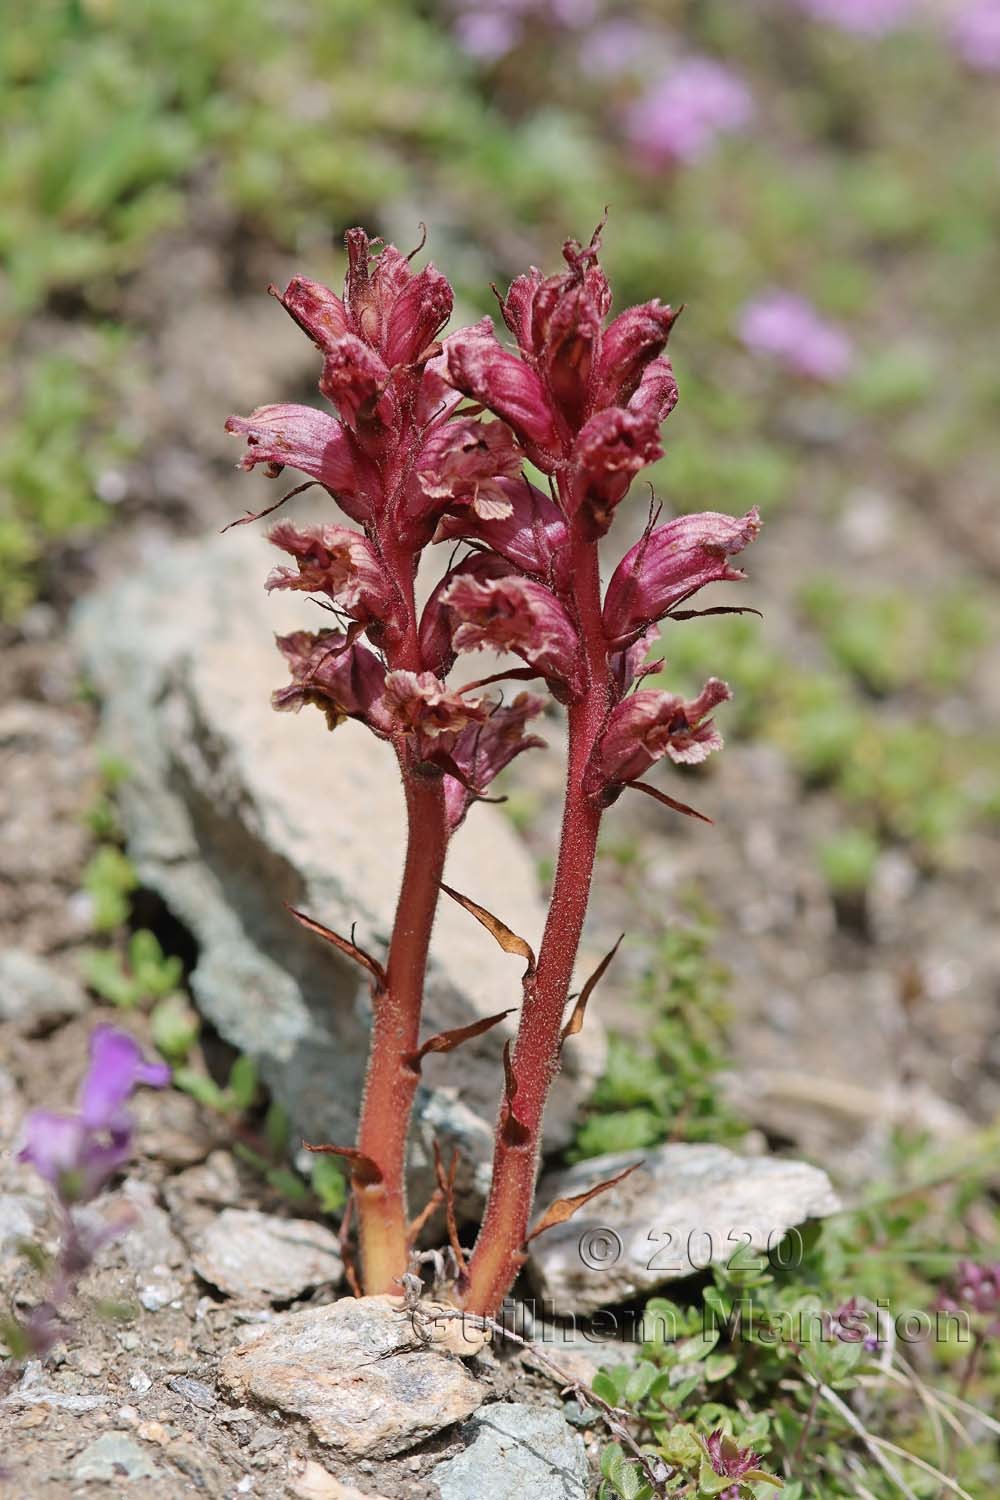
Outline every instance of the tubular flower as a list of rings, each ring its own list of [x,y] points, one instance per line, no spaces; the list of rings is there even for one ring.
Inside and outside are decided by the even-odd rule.
[[[513,508],[503,486],[503,481],[515,480],[520,474],[524,457],[516,446],[510,429],[502,422],[481,422],[471,418],[460,418],[438,425],[431,433],[421,452],[416,469],[416,480],[427,503],[425,514],[434,519],[445,510],[467,511],[482,522],[510,517]]]
[[[514,652],[545,677],[556,696],[564,701],[577,695],[580,688],[580,644],[578,634],[563,606],[551,591],[539,583],[514,575],[481,579],[467,573],[456,575],[443,592],[440,601],[451,617],[453,628],[452,645],[459,652],[486,649]]]
[[[258,407],[248,418],[230,416],[225,425],[226,432],[246,436],[247,450],[240,461],[240,467],[248,471],[263,462],[270,477],[277,477],[285,465],[299,469],[327,488],[350,518],[363,523],[370,515],[371,505],[364,492],[365,483],[357,468],[349,439],[340,423],[325,413],[304,405],[285,404]]]
[[[537,736],[523,733],[527,721],[544,711],[545,702],[540,696],[520,692],[510,705],[495,707],[484,722],[469,726],[459,734],[450,753],[451,773],[445,776],[445,797],[449,826],[453,830],[460,825],[470,804],[476,796],[481,796],[497,775],[521,752],[533,748],[543,748],[546,742]]]
[[[349,642],[348,637],[336,630],[324,630],[318,633],[299,631],[275,639],[279,648],[289,664],[293,680],[288,686],[273,692],[272,703],[276,710],[298,712],[305,703],[315,705],[324,712],[329,728],[334,729],[347,717],[363,718],[378,733],[384,733],[372,712],[385,687],[385,671],[377,656],[364,646]]]
[[[264,584],[267,590],[286,589],[325,594],[338,603],[355,619],[367,624],[373,620],[384,621],[390,610],[390,594],[384,572],[374,548],[366,538],[346,527],[330,524],[298,529],[290,523],[280,523],[269,532],[268,540],[295,559],[298,568],[274,568]]]
[[[171,1078],[167,1065],[146,1063],[134,1038],[110,1026],[98,1026],[91,1035],[90,1064],[80,1090],[78,1112],[70,1115],[44,1110],[32,1111],[26,1118],[19,1160],[30,1163],[56,1190],[63,1206],[92,1200],[130,1156],[133,1121],[125,1106],[137,1085],[163,1087]]]
[[[651,689],[638,691],[615,706],[596,749],[589,775],[589,790],[594,793],[604,786],[619,786],[638,779],[657,761],[666,755],[676,763],[694,765],[704,761],[711,752],[722,748],[723,741],[710,716],[714,708],[732,696],[728,685],[712,677],[695,700],[687,701],[666,691]]]
[[[739,552],[758,535],[761,523],[757,506],[740,518],[713,512],[682,516],[645,533],[624,557],[610,580],[604,606],[604,626],[609,640],[627,642],[710,582],[743,580],[745,574],[729,565],[728,557]]]
[[[439,542],[456,538],[464,538],[481,543],[520,570],[550,582],[565,581],[565,551],[568,539],[566,521],[558,505],[525,479],[515,480],[500,479],[496,486],[509,507],[506,515],[486,517],[469,511],[447,514],[441,518],[434,539]]]
[[[387,733],[400,736],[413,744],[419,759],[433,761],[439,754],[450,754],[459,735],[470,726],[480,724],[488,717],[489,706],[486,700],[466,697],[447,688],[444,682],[429,671],[417,673],[405,670],[396,670],[386,674],[383,694],[374,706],[373,716]]]
[[[734,1441],[720,1429],[716,1429],[708,1437],[705,1445],[712,1468],[716,1475],[748,1483],[760,1478],[770,1477],[760,1467],[762,1455],[751,1449],[740,1449]]]
[[[511,427],[528,453],[541,469],[552,470],[558,441],[544,386],[536,373],[522,360],[504,350],[496,339],[491,320],[487,316],[477,324],[451,335],[445,342],[449,375],[457,389],[493,412]]]

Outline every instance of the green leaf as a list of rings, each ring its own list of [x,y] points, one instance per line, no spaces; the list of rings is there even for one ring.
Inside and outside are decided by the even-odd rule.
[[[172,1064],[184,1063],[197,1039],[200,1031],[200,1018],[182,995],[175,993],[159,1001],[151,1011],[150,1022],[152,1039],[159,1052]]]
[[[729,1352],[722,1354],[712,1354],[705,1361],[704,1373],[706,1381],[715,1382],[724,1379],[736,1369],[738,1362],[735,1356]]]
[[[313,1189],[323,1213],[332,1215],[337,1213],[344,1207],[347,1197],[347,1181],[343,1170],[335,1157],[330,1155],[314,1155],[312,1159],[311,1180]]]
[[[233,1107],[241,1113],[246,1113],[252,1106],[257,1092],[258,1076],[255,1060],[248,1054],[242,1054],[234,1060],[228,1077],[227,1090]]]
[[[226,1095],[208,1075],[186,1067],[175,1069],[173,1076],[173,1083],[176,1088],[188,1094],[204,1106],[221,1113],[225,1112],[227,1101]]]

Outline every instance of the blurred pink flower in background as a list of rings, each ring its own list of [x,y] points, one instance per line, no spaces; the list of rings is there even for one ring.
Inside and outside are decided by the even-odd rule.
[[[915,9],[914,0],[794,0],[800,9],[814,18],[848,32],[872,36],[884,35],[907,21]]]
[[[649,56],[651,48],[655,47],[657,38],[641,23],[622,16],[605,21],[589,30],[580,43],[578,58],[582,71],[593,77],[622,73]]]
[[[454,33],[460,47],[469,55],[484,61],[494,61],[505,55],[526,39],[532,20],[567,27],[586,26],[596,18],[598,0],[457,0]]]
[[[745,304],[739,319],[738,332],[743,343],[754,353],[770,356],[795,373],[823,382],[835,383],[845,378],[853,363],[853,348],[850,338],[842,328],[823,317],[811,303],[799,295],[778,289],[764,293]]]
[[[962,60],[971,68],[985,72],[1000,72],[1000,0],[971,0],[953,16],[951,29],[954,46]]]
[[[738,130],[749,122],[754,112],[753,99],[747,86],[735,71],[711,59],[696,57],[682,63],[649,89],[629,109],[626,116],[626,132],[637,152],[652,162],[693,161],[705,155],[720,135]]]

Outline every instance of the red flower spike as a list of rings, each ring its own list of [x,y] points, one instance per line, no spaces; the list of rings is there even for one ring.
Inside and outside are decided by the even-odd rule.
[[[745,575],[729,565],[728,556],[739,552],[760,533],[759,511],[755,506],[741,518],[710,512],[679,517],[645,534],[625,556],[615,572],[608,587],[603,612],[605,629],[610,641],[627,641],[708,583],[719,581],[740,581]]]
[[[608,784],[617,785],[637,780],[658,760],[665,755],[678,764],[697,764],[722,747],[723,741],[709,716],[714,708],[732,696],[728,685],[712,677],[697,698],[688,702],[666,691],[640,690],[617,705],[599,742],[588,775],[589,791],[596,792]]]

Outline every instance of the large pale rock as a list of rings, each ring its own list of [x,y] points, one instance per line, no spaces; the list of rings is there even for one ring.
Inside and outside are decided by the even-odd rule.
[[[132,768],[120,794],[129,852],[141,876],[193,932],[201,950],[191,981],[198,1003],[228,1042],[256,1056],[263,1076],[307,1139],[352,1139],[370,1026],[370,1001],[357,970],[291,921],[283,902],[305,910],[379,952],[389,936],[402,859],[403,809],[394,755],[357,723],[346,723],[331,736],[320,713],[277,714],[269,707],[270,692],[287,678],[272,633],[325,623],[302,597],[265,596],[262,584],[274,550],[251,528],[161,550],[141,570],[85,603],[76,617],[75,637],[104,704],[104,737]],[[426,1002],[426,1034],[514,1006],[520,1001],[520,969],[462,909],[444,900],[435,925]],[[456,1143],[470,1162],[463,1188],[468,1202],[475,1198],[474,1168],[489,1153],[490,1129],[473,1130],[474,1121],[493,1122],[508,1022],[447,1057],[428,1058],[418,1105],[445,1147]],[[497,913],[535,944],[543,921],[531,859],[504,815],[482,804],[472,809],[449,854],[448,881]],[[555,1085],[546,1123],[549,1146],[566,1143],[577,1104],[602,1066],[600,1032],[589,1020]]]
[[[585,1500],[588,1490],[588,1468],[583,1441],[570,1427],[559,1410],[540,1408],[519,1403],[497,1403],[478,1410],[462,1433],[471,1440],[463,1452],[437,1466],[432,1474],[442,1500],[479,1500],[488,1493],[490,1500]]]
[[[531,1244],[528,1268],[545,1313],[563,1316],[583,1315],[648,1292],[716,1263],[739,1265],[741,1256],[775,1250],[788,1230],[837,1211],[840,1203],[824,1171],[806,1163],[774,1157],[742,1157],[722,1147],[696,1144],[676,1144],[593,1158],[542,1179],[537,1198],[541,1209],[555,1199],[575,1196],[641,1162],[623,1182],[596,1197],[564,1224],[546,1232]],[[786,1254],[795,1255],[794,1240]]]
[[[24,950],[10,949],[0,955],[0,1022],[12,1021],[23,1027],[31,1028],[49,1026],[81,1013],[86,1009],[87,1001],[82,986],[46,961]]]
[[[251,1210],[228,1208],[219,1213],[198,1235],[193,1246],[192,1265],[201,1277],[229,1296],[256,1303],[290,1301],[312,1287],[339,1284],[343,1269],[337,1237],[322,1224],[307,1220],[285,1219]]]
[[[350,1457],[387,1458],[407,1451],[426,1438],[472,1414],[486,1394],[459,1359],[431,1346],[422,1347],[397,1297],[350,1298],[276,1318],[266,1331],[225,1356],[220,1369],[220,1380],[240,1401],[252,1400],[305,1418],[319,1441]]]

